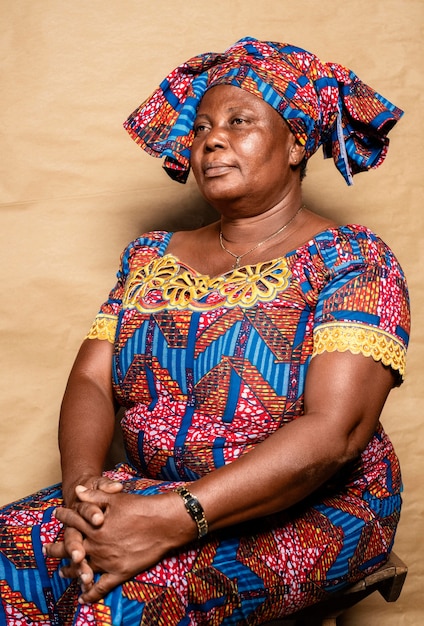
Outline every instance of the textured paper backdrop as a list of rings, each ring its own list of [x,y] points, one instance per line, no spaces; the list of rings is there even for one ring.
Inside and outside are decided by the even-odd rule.
[[[0,335],[2,362],[0,396],[1,402],[0,503],[7,503],[60,479],[56,432],[60,401],[72,361],[98,307],[113,284],[120,252],[128,241],[149,228],[176,228],[197,226],[211,217],[191,181],[184,187],[170,181],[161,168],[161,162],[145,155],[122,131],[122,121],[175,65],[200,52],[220,51],[244,35],[300,45],[318,54],[323,60],[342,62],[407,113],[391,134],[391,149],[382,169],[356,177],[354,186],[349,189],[331,163],[317,154],[311,162],[304,188],[306,204],[342,222],[360,222],[372,228],[393,247],[408,276],[414,317],[406,383],[391,394],[382,418],[401,458],[405,483],[404,508],[394,548],[409,566],[409,573],[400,601],[389,606],[377,595],[348,613],[344,625],[418,626],[424,619],[422,584],[423,571],[423,382],[422,276],[423,260],[423,91],[423,29],[424,7],[422,0],[356,0],[352,4],[335,0],[287,2],[283,0],[223,0],[178,3],[138,0],[2,0],[0,7],[0,64],[1,78],[0,141],[1,265]]]

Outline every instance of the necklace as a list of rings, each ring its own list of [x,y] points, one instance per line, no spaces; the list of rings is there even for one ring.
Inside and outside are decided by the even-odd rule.
[[[233,265],[233,269],[237,269],[240,267],[240,263],[241,259],[249,254],[285,230],[294,220],[303,208],[304,208],[302,204],[294,215],[290,219],[290,220],[276,231],[263,240],[259,242],[246,252],[240,255],[235,254],[225,247],[223,241],[224,237],[221,229],[220,231],[219,238],[220,244],[222,249],[227,253],[231,255],[235,259],[235,263]]]

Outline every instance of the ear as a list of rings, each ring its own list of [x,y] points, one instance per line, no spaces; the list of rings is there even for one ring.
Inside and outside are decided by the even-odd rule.
[[[290,165],[295,167],[300,164],[300,163],[303,159],[305,155],[305,148],[298,143],[299,142],[294,142],[291,148],[290,149],[289,161]]]

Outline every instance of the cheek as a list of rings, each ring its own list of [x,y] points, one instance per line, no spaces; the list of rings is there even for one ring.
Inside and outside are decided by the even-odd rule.
[[[247,142],[244,146],[243,153],[244,157],[243,161],[246,169],[245,171],[249,173],[249,178],[255,180],[261,179],[265,180],[273,177],[273,172],[278,170],[279,176],[288,166],[288,155],[281,144],[271,141],[262,140],[258,141]]]
[[[272,153],[270,149],[268,149],[267,142],[260,137],[246,137],[243,141],[239,142],[236,148],[237,155],[241,166],[241,169],[254,175],[263,166],[267,165],[272,157]]]
[[[201,151],[199,147],[194,144],[193,144],[191,148],[190,155],[190,166],[194,176],[197,180],[200,175],[201,171],[200,164],[200,157]]]

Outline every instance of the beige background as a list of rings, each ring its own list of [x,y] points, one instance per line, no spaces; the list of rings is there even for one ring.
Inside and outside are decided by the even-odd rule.
[[[403,466],[405,486],[404,507],[395,547],[410,569],[400,601],[389,606],[378,596],[350,611],[342,624],[398,626],[423,624],[423,497],[422,488],[424,440],[423,409],[423,345],[421,280],[423,263],[423,71],[423,28],[424,4],[422,0],[289,1],[281,0],[228,0],[175,2],[134,0],[2,0],[0,6],[0,41],[1,103],[0,144],[1,260],[0,338],[2,361],[0,396],[1,404],[0,503],[9,502],[60,479],[55,432],[61,397],[76,350],[114,279],[120,252],[129,240],[150,228],[194,227],[211,218],[191,181],[185,187],[170,181],[161,168],[161,162],[145,155],[122,130],[122,121],[175,65],[200,52],[222,50],[244,35],[291,43],[310,49],[326,61],[337,61],[351,67],[359,76],[407,112],[392,133],[388,158],[380,170],[358,176],[350,189],[329,161],[324,161],[319,153],[311,162],[304,188],[306,204],[343,222],[362,222],[377,231],[394,249],[408,276],[414,321],[406,383],[392,393],[382,419],[396,446]]]

